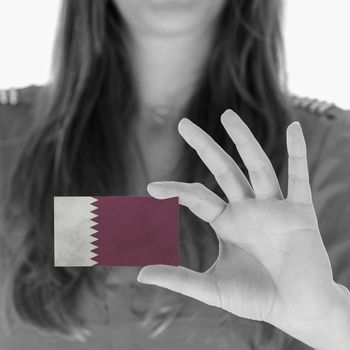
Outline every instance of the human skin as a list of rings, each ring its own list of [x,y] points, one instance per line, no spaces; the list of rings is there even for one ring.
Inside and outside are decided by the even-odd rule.
[[[219,253],[215,262],[207,271],[200,273],[181,266],[153,265],[142,268],[138,276],[139,282],[157,285],[197,299],[207,304],[222,308],[240,317],[267,322],[314,348],[321,350],[350,348],[350,293],[347,288],[334,282],[329,257],[323,244],[312,200],[308,171],[306,146],[300,124],[296,121],[287,128],[288,170],[288,196],[284,198],[271,163],[252,133],[235,112],[228,110],[221,116],[221,122],[234,143],[249,173],[250,183],[233,159],[208,135],[191,121],[185,118],[178,125],[179,132],[187,143],[196,150],[199,156],[214,176],[228,199],[227,203],[203,185],[196,183],[185,183],[173,181],[152,182],[148,186],[148,192],[154,197],[160,199],[179,196],[179,203],[187,207],[197,216],[210,224],[216,233],[219,243]]]
[[[201,32],[205,31],[207,27],[211,26],[216,19],[226,0],[113,0],[116,6],[128,24],[133,33],[142,33],[146,36],[171,37],[188,35],[188,33]]]

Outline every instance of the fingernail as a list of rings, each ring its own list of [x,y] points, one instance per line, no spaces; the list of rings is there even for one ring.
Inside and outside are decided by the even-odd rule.
[[[227,114],[236,115],[236,114],[232,109],[228,109],[222,114]]]
[[[186,130],[188,126],[190,126],[194,124],[192,121],[187,118],[182,118],[178,124],[178,129],[180,133],[182,133]]]
[[[154,197],[156,197],[161,194],[162,190],[162,188],[161,183],[151,183],[147,185],[147,190],[150,195]]]
[[[162,183],[160,182],[151,182],[153,183],[149,183],[147,186],[147,191],[157,190]]]
[[[163,182],[161,181],[153,181],[155,182],[151,182],[147,185],[149,186],[153,186],[154,185],[155,186],[163,184]]]
[[[181,125],[185,123],[186,124],[187,123],[191,123],[191,121],[187,118],[186,117],[182,118],[179,122],[178,125]]]
[[[137,281],[144,284],[155,284],[150,281],[147,281],[147,279],[144,279],[144,275],[143,277],[141,273],[137,276]]]
[[[139,274],[137,277],[137,281],[141,283],[145,282],[144,281],[142,278],[142,275]]]
[[[228,121],[234,117],[238,115],[233,111],[234,110],[228,109],[221,115],[221,120],[222,120],[226,119]]]

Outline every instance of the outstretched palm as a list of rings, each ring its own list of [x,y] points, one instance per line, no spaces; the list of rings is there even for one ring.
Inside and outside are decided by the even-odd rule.
[[[236,145],[238,151],[249,173],[249,182],[231,157],[208,135],[204,131],[186,118],[179,123],[179,131],[187,143],[196,150],[199,156],[213,174],[228,199],[228,204],[201,184],[169,181],[151,183],[148,187],[149,194],[159,199],[178,196],[180,204],[185,205],[196,215],[209,223],[216,232],[219,243],[219,254],[214,264],[204,273],[195,272],[184,267],[175,267],[163,265],[144,266],[138,277],[139,282],[155,284],[192,297],[214,306],[220,307],[241,317],[269,322],[282,329],[292,329],[296,331],[306,323],[321,318],[330,310],[337,288],[333,280],[329,259],[321,238],[311,196],[308,174],[305,143],[299,123],[292,123],[287,130],[287,143],[289,162],[288,196],[284,200],[276,175],[268,158],[248,128],[236,114],[229,110],[222,115],[221,122]]]
[[[300,205],[280,200],[267,199],[261,200],[245,199],[235,203],[229,204],[224,211],[212,224],[219,238],[220,246],[218,258],[212,267],[204,273],[215,281],[219,297],[216,305],[237,315],[252,319],[279,323],[279,316],[295,321],[313,319],[322,315],[329,306],[333,296],[332,289],[323,289],[327,286],[332,287],[332,275],[327,254],[324,249],[318,230],[312,206]]]

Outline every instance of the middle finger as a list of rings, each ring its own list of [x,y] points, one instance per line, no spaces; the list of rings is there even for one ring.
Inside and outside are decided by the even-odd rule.
[[[283,197],[276,174],[270,161],[266,154],[246,124],[241,119],[238,115],[231,110],[227,110],[221,117],[221,121],[224,127],[236,146],[238,152],[248,170],[250,180],[254,190],[256,198],[262,199],[273,198],[283,199]]]
[[[187,118],[183,118],[178,125],[179,132],[188,144],[194,149],[205,164],[215,177],[219,185],[222,189],[230,202],[238,201],[247,196],[253,197],[252,188],[241,170],[231,157],[203,130]]]

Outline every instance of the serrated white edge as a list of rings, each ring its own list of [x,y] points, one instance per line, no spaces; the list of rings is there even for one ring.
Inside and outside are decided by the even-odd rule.
[[[92,259],[98,255],[90,250],[97,248],[96,242],[98,238],[90,236],[98,231],[91,227],[97,224],[91,220],[98,216],[91,212],[97,208],[93,203],[97,201],[95,198],[87,196],[54,196],[54,262],[55,266],[92,266],[98,264]]]

